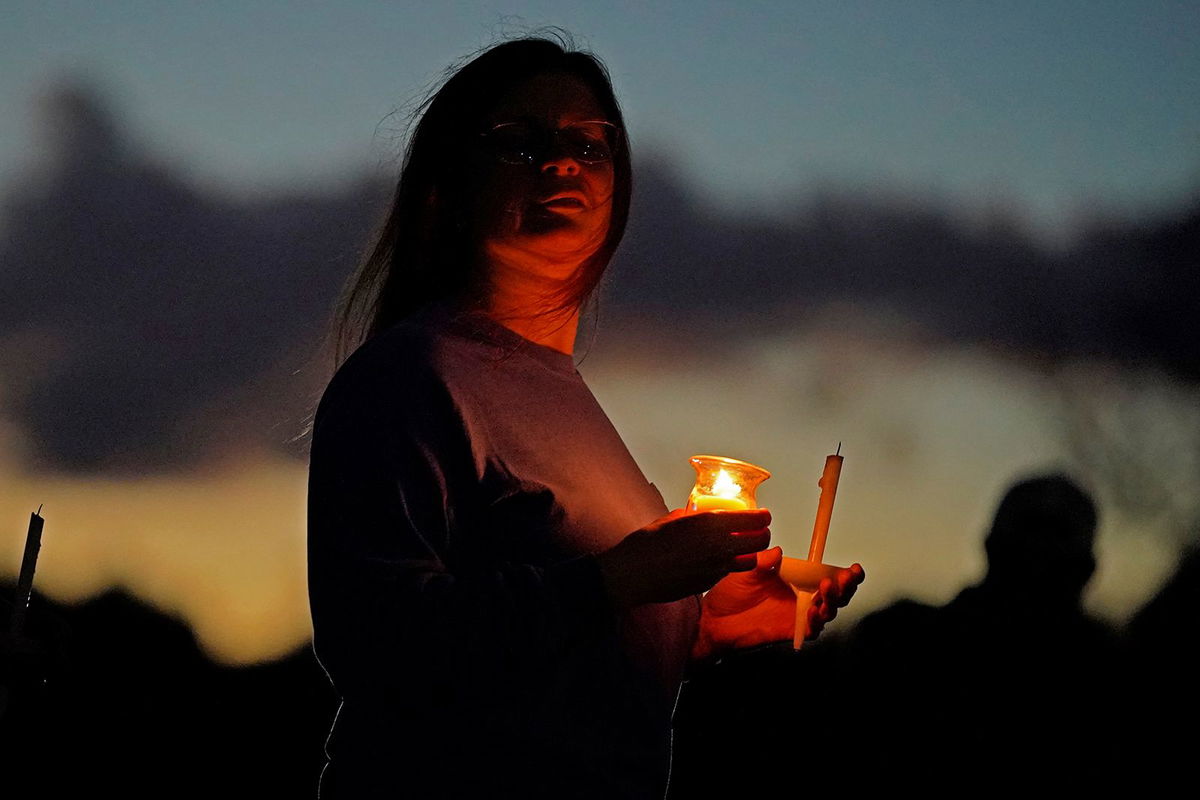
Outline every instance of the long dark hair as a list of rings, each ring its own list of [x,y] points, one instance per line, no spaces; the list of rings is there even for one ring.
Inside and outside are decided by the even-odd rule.
[[[539,36],[508,41],[483,50],[461,66],[451,68],[445,81],[417,107],[412,117],[417,120],[406,147],[402,169],[391,208],[371,248],[340,296],[334,315],[335,360],[339,363],[358,345],[431,302],[448,298],[463,298],[480,289],[481,266],[477,254],[478,242],[471,233],[472,177],[462,166],[462,156],[495,100],[516,84],[543,73],[565,73],[587,84],[609,120],[619,128],[614,155],[614,189],[608,234],[600,247],[552,299],[552,311],[580,308],[596,288],[625,231],[632,189],[628,137],[607,69],[593,53],[574,49],[566,35],[556,32],[553,39]]]

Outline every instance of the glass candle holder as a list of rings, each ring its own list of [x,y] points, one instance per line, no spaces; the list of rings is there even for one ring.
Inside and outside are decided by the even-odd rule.
[[[768,470],[750,463],[727,457],[708,455],[695,455],[689,461],[697,473],[696,481],[687,501],[686,510],[690,512],[722,509],[741,510],[757,508],[755,493],[756,487],[772,475]]]

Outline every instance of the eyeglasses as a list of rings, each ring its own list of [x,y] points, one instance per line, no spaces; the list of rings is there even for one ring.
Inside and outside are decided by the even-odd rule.
[[[524,121],[501,123],[480,134],[490,152],[501,162],[516,165],[530,165],[542,160],[550,150],[556,137],[561,142],[568,156],[582,164],[595,165],[611,161],[620,132],[616,125],[599,119],[578,122],[553,130]]]

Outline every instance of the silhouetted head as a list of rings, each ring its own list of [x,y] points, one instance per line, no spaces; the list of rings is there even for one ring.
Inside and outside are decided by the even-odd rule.
[[[1024,480],[1011,487],[1002,499],[985,542],[988,564],[987,583],[1025,592],[1026,597],[1053,605],[1078,604],[1082,591],[1096,568],[1093,547],[1097,519],[1095,507],[1089,495],[1067,476],[1049,475]]]
[[[339,345],[366,339],[430,302],[450,298],[477,301],[488,292],[486,244],[502,239],[522,247],[531,243],[581,255],[576,267],[561,282],[550,303],[553,309],[577,309],[597,285],[623,235],[628,214],[632,184],[627,132],[606,69],[592,53],[571,50],[566,41],[530,37],[490,47],[453,71],[445,81],[418,109],[393,205],[376,245],[342,299]],[[604,137],[591,148],[588,137]],[[558,181],[544,179],[553,172]]]

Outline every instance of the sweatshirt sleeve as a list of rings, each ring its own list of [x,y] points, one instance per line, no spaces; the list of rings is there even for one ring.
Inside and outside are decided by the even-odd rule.
[[[416,705],[489,698],[536,682],[572,649],[616,636],[615,619],[595,557],[584,556],[541,567],[516,562],[449,569],[446,557],[468,514],[473,526],[487,526],[476,509],[478,482],[470,434],[449,392],[431,368],[419,360],[413,369],[381,369],[348,362],[325,391],[314,422],[309,481],[309,591],[316,653],[342,696],[380,696]]]

